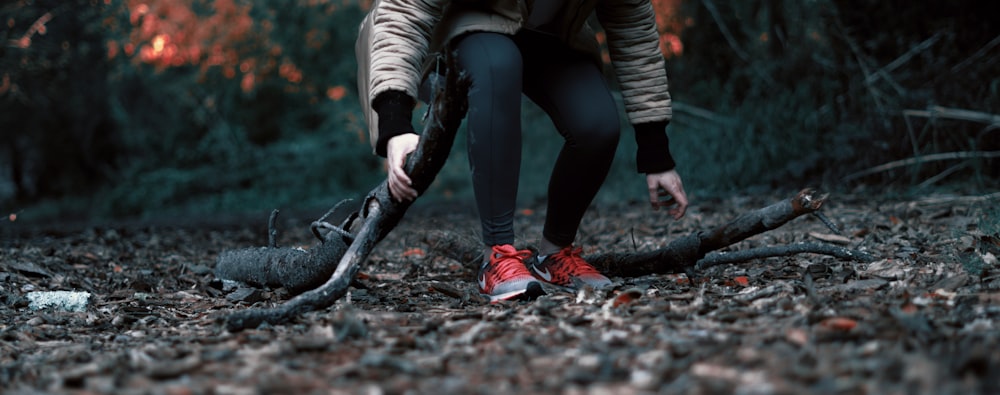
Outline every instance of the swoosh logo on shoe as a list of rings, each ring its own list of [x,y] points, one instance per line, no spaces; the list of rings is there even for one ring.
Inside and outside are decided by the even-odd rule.
[[[536,267],[532,267],[533,271],[546,282],[551,282],[552,278],[552,276],[547,269],[547,267],[543,272],[543,270]]]

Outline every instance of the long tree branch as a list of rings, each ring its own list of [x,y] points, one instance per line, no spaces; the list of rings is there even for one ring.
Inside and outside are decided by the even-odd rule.
[[[695,265],[695,270],[702,270],[716,266],[773,257],[794,255],[808,253],[827,255],[842,259],[863,262],[870,262],[874,260],[872,256],[863,252],[829,244],[817,243],[800,243],[788,245],[760,247],[744,250],[725,252],[716,252],[708,254]]]
[[[603,273],[610,276],[631,277],[653,274],[678,273],[704,269],[715,266],[771,257],[808,253],[830,255],[838,258],[866,262],[874,259],[864,252],[826,244],[812,243],[765,247],[733,252],[713,252],[752,236],[779,227],[800,216],[818,212],[825,200],[825,196],[816,196],[814,191],[807,189],[793,197],[760,209],[748,212],[726,224],[708,231],[700,231],[678,239],[664,247],[652,251],[597,254],[584,258]],[[475,239],[453,232],[440,231],[427,234],[424,240],[433,251],[462,262],[479,262],[481,249]]]
[[[845,176],[843,181],[847,181],[897,168],[936,161],[963,159],[987,159],[1000,157],[1000,151],[961,151],[959,152],[952,152],[924,155],[890,162],[864,170]]]
[[[277,307],[268,309],[249,309],[235,312],[227,318],[226,325],[231,332],[256,327],[263,323],[278,324],[288,322],[303,313],[329,307],[345,294],[351,283],[377,243],[383,239],[401,220],[412,201],[395,201],[391,197],[385,180],[368,194],[357,217],[363,222],[346,252],[340,260],[334,273],[326,282],[317,288],[303,293]],[[422,194],[430,185],[444,164],[451,149],[456,132],[467,110],[467,95],[469,84],[468,78],[461,78],[454,65],[450,65],[445,84],[437,92],[430,116],[417,148],[409,157],[405,169],[412,180],[414,189]]]
[[[674,273],[689,271],[708,253],[736,243],[749,237],[778,227],[802,215],[811,213],[820,209],[827,196],[816,196],[814,190],[807,189],[799,192],[796,196],[757,210],[746,213],[726,224],[709,231],[701,231],[679,238],[662,248],[653,251],[630,253],[610,253],[587,257],[586,260],[606,275],[630,277],[658,273]]]

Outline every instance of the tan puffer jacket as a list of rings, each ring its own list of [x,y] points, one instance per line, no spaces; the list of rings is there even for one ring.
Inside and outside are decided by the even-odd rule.
[[[371,102],[379,93],[389,90],[403,91],[415,98],[431,54],[443,47],[453,38],[468,32],[479,31],[514,34],[521,28],[533,0],[376,0],[372,9],[361,24],[355,50],[358,62],[358,86],[361,103],[367,119],[372,145],[377,141],[377,114],[371,109]],[[579,0],[579,12],[566,14],[557,26],[557,35],[571,46],[594,55],[600,61],[598,46],[594,33],[585,22],[593,12],[605,31],[612,63],[622,94],[626,112],[632,124],[669,120],[672,114],[664,61],[660,49],[651,0]]]

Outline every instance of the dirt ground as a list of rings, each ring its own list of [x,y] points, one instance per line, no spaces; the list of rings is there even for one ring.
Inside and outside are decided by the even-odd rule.
[[[65,227],[4,221],[0,236],[0,393],[154,394],[525,393],[608,394],[676,393],[697,394],[1000,394],[1000,265],[1000,213],[997,196],[930,196],[908,202],[863,193],[831,196],[823,211],[844,232],[841,238],[812,215],[729,247],[733,250],[806,241],[835,243],[875,255],[874,262],[860,263],[812,253],[770,258],[710,268],[691,279],[682,273],[616,279],[610,292],[552,292],[534,301],[487,304],[476,295],[474,265],[452,259],[425,236],[441,231],[474,241],[478,229],[471,209],[415,205],[401,224],[378,245],[349,294],[327,309],[306,314],[292,323],[229,333],[222,322],[234,310],[281,305],[289,296],[283,289],[229,289],[214,278],[213,267],[220,251],[267,245],[266,215],[235,221],[196,220]],[[663,246],[675,237],[706,229],[786,197],[778,195],[695,201],[686,218],[675,222],[639,203],[595,207],[586,217],[578,241],[586,253],[641,251]],[[315,241],[307,229],[315,213],[279,216],[280,244],[308,247]],[[46,291],[76,291],[90,294],[82,312],[38,307],[28,296]],[[517,230],[528,237],[539,234],[545,211],[537,207],[519,211]]]

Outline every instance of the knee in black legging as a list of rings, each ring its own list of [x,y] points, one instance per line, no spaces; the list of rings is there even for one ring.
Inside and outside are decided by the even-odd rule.
[[[617,114],[613,113],[609,115],[604,111],[595,111],[576,114],[573,120],[567,123],[563,133],[567,140],[567,147],[588,155],[593,155],[600,157],[609,155],[613,156],[620,139],[620,127]]]
[[[519,49],[510,37],[502,34],[478,32],[469,34],[459,39],[455,45],[455,49],[459,66],[471,79],[472,85],[470,95],[477,89],[486,89],[491,94],[496,94],[498,90],[510,90],[520,95],[521,90],[522,68],[522,57]]]

